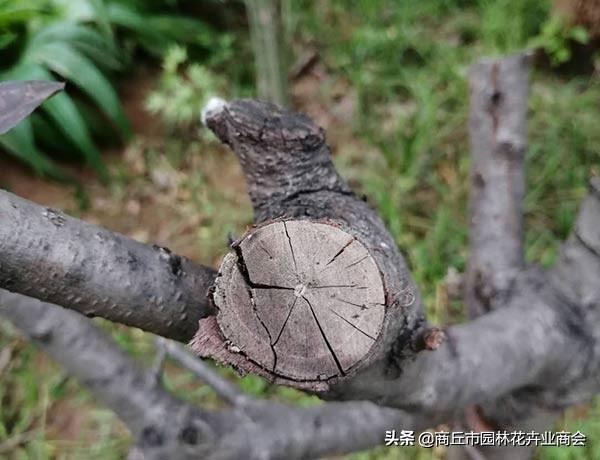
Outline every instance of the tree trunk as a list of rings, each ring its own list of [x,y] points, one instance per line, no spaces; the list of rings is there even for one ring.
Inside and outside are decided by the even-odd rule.
[[[287,42],[283,24],[281,0],[246,0],[246,6],[249,22],[251,39],[255,58],[256,80],[259,98],[266,101],[285,105],[289,104],[289,95],[287,71]]]

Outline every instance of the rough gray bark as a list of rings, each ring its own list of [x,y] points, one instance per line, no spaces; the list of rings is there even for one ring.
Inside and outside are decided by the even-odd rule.
[[[422,428],[426,425],[423,419],[401,411],[380,407],[368,402],[330,403],[306,409],[297,408],[281,404],[246,399],[234,408],[215,412],[204,411],[181,401],[164,390],[152,372],[143,370],[102,332],[83,316],[65,309],[17,294],[0,290],[0,314],[12,322],[104,403],[118,414],[130,429],[135,440],[136,452],[146,460],[159,459],[264,459],[268,458],[295,459],[311,458],[354,451],[381,444],[386,429],[396,428]],[[185,355],[184,361],[194,358]]]
[[[195,264],[163,247],[145,245],[124,236],[70,217],[58,211],[35,204],[0,189],[0,288],[34,297],[44,301],[60,304],[89,316],[100,316],[113,321],[136,327],[167,337],[185,341],[190,339],[196,330],[198,319],[211,313],[206,294],[214,280],[215,272],[210,268]]]
[[[304,116],[291,113],[269,104],[247,101],[219,104],[205,114],[209,126],[240,157],[257,223],[224,260],[215,298],[220,315],[244,324],[244,316],[235,317],[236,310],[273,302],[274,296],[254,297],[262,289],[280,282],[293,251],[281,237],[288,222],[308,228],[324,223],[337,226],[361,244],[379,269],[385,293],[385,316],[378,340],[357,371],[333,382],[326,388],[308,387],[328,399],[365,399],[400,410],[385,409],[368,403],[330,403],[303,411],[270,403],[251,404],[218,413],[194,412],[209,428],[191,450],[167,443],[173,458],[209,450],[220,458],[308,458],[380,444],[386,428],[420,429],[459,416],[466,407],[477,404],[491,427],[514,426],[539,427],[539,421],[573,403],[584,401],[600,391],[600,230],[600,182],[593,179],[573,232],[554,267],[547,271],[523,266],[521,252],[520,180],[522,163],[515,153],[524,149],[523,129],[517,129],[504,104],[515,109],[517,102],[506,91],[508,80],[522,89],[526,82],[526,59],[518,56],[494,62],[487,61],[474,69],[473,110],[487,112],[472,115],[472,134],[481,138],[474,145],[480,156],[474,167],[484,180],[473,179],[485,190],[480,198],[473,200],[474,252],[492,251],[496,258],[475,254],[469,268],[480,272],[468,289],[481,288],[473,298],[487,312],[472,321],[440,330],[425,326],[419,295],[401,255],[377,214],[363,201],[355,196],[333,167],[322,130]],[[52,226],[53,214],[40,217],[40,208],[23,200],[6,208],[21,224],[0,224],[0,274],[0,288],[8,281],[25,293],[46,299],[47,288],[70,294],[71,279],[35,274],[36,269],[64,274],[64,258],[42,247],[45,240],[62,241]],[[229,363],[243,372],[263,372],[238,352],[230,337],[224,337],[217,316],[202,317],[191,345],[197,353]],[[265,228],[279,228],[263,258],[279,249],[277,269],[261,271],[259,265],[268,261],[256,257],[251,241],[256,233]],[[79,250],[94,234],[87,224],[59,215],[58,223],[68,227],[65,237],[73,238]],[[132,243],[113,235],[117,242],[104,248],[106,261],[116,264],[122,277],[130,276],[116,256]],[[252,298],[237,295],[243,306],[218,294],[234,288],[224,281],[239,267],[234,283],[253,289]],[[103,294],[115,281],[107,271],[91,270]],[[81,347],[62,363],[69,368],[69,359],[92,361],[92,350]],[[25,304],[6,307],[2,313],[9,318],[29,311]],[[118,372],[105,376],[107,384],[122,382],[124,390],[132,385]],[[291,284],[284,291],[304,294],[305,283]],[[78,306],[57,293],[53,299],[71,308]],[[99,287],[83,283],[77,286],[98,293]],[[24,228],[23,244],[11,235]],[[85,379],[86,366],[80,363],[74,367]],[[97,308],[96,313],[109,318],[109,309]],[[303,315],[299,322],[314,321],[314,317]],[[269,339],[265,321],[261,339]],[[56,353],[68,344],[56,341]],[[203,291],[209,281],[199,275]],[[492,204],[495,194],[501,197],[499,204]],[[171,279],[162,271],[150,273]],[[174,422],[171,433],[182,427]],[[496,77],[489,67],[498,66]],[[19,256],[26,268],[18,268]],[[256,322],[257,314],[245,316]],[[199,269],[208,278],[209,269]],[[38,285],[26,288],[34,279]],[[498,453],[485,452],[492,459]],[[141,253],[155,250],[138,248]],[[482,126],[481,136],[474,128]]]
[[[526,54],[519,54],[503,59],[487,59],[478,61],[470,70],[470,114],[469,131],[471,143],[470,233],[470,248],[465,290],[465,300],[470,319],[498,308],[506,307],[514,293],[515,281],[524,269],[523,250],[523,223],[522,202],[525,192],[524,156],[526,149],[528,83],[530,56]],[[497,417],[498,413],[509,410],[512,395],[487,404],[485,410],[479,405],[466,410],[465,425],[472,429],[478,424],[489,426],[493,424],[496,429],[516,429],[515,424],[501,425]],[[530,458],[533,448],[495,448],[481,447],[476,452],[486,458],[501,458],[511,456],[515,458]],[[454,458],[470,458],[473,453],[463,448],[455,448]],[[519,428],[531,428],[521,416]],[[539,411],[530,410],[532,417],[539,423],[534,413]]]
[[[420,298],[405,261],[378,215],[367,203],[355,195],[334,168],[323,130],[312,122],[308,117],[284,110],[275,105],[247,100],[217,106],[205,114],[206,123],[222,141],[230,146],[240,160],[255,213],[255,222],[259,224],[276,219],[327,221],[340,227],[366,248],[382,275],[385,298],[385,317],[381,331],[369,353],[361,363],[360,369],[368,369],[368,373],[388,371],[396,367],[394,357],[407,357],[414,354],[414,345],[420,338],[425,328]],[[222,356],[227,345],[224,339],[207,338],[213,328],[208,327],[200,332],[194,342],[200,354],[230,361],[232,357],[237,367],[245,368],[239,357]],[[314,371],[327,375],[326,368]],[[318,385],[320,390],[326,389],[326,385]],[[394,354],[388,352],[393,348]]]
[[[469,128],[472,156],[470,193],[471,197],[470,248],[467,278],[467,305],[470,315],[474,317],[506,304],[516,277],[523,266],[523,223],[522,202],[525,190],[525,177],[523,163],[526,146],[529,54],[519,54],[503,59],[483,59],[472,67],[470,74],[471,104]]]
[[[13,81],[0,83],[0,136],[15,126],[26,117],[49,97],[58,91],[64,89],[64,83],[49,81]]]

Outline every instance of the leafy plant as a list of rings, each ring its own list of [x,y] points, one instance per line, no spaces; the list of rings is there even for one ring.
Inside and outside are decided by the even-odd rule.
[[[225,88],[225,82],[205,66],[189,62],[186,49],[180,46],[173,46],[167,52],[163,61],[163,70],[158,87],[147,97],[146,106],[150,112],[160,115],[170,129],[185,132],[197,126],[199,113],[210,97],[218,94],[222,94]]]
[[[49,140],[54,145],[62,146],[61,150],[81,156],[103,177],[107,176],[106,169],[92,135],[96,123],[107,122],[123,141],[131,135],[131,129],[110,77],[129,68],[132,54],[137,48],[153,56],[160,56],[170,44],[177,41],[209,48],[217,35],[205,24],[197,20],[162,12],[153,13],[143,3],[132,0],[80,0],[75,2],[64,0],[0,0],[0,80],[66,80],[68,92],[61,94],[44,104],[43,114],[24,121],[14,130],[0,137],[0,146],[29,164],[38,172],[56,175],[58,170],[38,146],[39,140]],[[90,117],[82,107],[91,102],[101,117],[94,113]]]
[[[557,66],[570,60],[571,56],[571,42],[586,44],[590,40],[586,29],[580,26],[570,25],[563,16],[557,14],[549,17],[543,26],[539,34],[530,41],[530,46],[543,49],[550,59],[553,66]]]

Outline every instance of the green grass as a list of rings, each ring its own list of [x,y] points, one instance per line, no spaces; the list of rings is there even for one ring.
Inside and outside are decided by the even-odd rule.
[[[339,169],[378,209],[409,262],[422,293],[432,323],[460,322],[464,317],[462,305],[447,295],[446,276],[450,267],[463,272],[468,254],[468,224],[467,215],[469,152],[467,130],[468,104],[467,70],[474,60],[484,55],[513,52],[529,44],[544,27],[550,2],[541,0],[448,0],[412,2],[334,0],[327,2],[292,1],[292,32],[297,48],[315,47],[328,71],[328,85],[341,82],[356,94],[356,113],[353,119],[353,137],[339,142],[334,159]],[[589,75],[568,76],[552,69],[534,69],[530,94],[529,147],[526,155],[528,187],[525,203],[527,261],[549,266],[572,225],[589,176],[600,173],[600,115],[597,104],[600,99],[600,82]],[[0,414],[0,443],[34,430],[35,438],[13,452],[14,458],[80,458],[90,445],[96,458],[121,458],[128,442],[123,430],[106,410],[98,408],[89,395],[53,365],[35,366],[40,354],[3,325],[0,345],[18,347],[2,377],[2,410]],[[189,191],[189,212],[202,215],[194,238],[207,263],[213,262],[225,249],[226,232],[242,233],[251,216],[247,201],[236,190],[215,188],[218,166],[212,153],[198,153],[206,146],[198,146],[193,152],[174,137],[158,148],[145,153],[150,161],[159,161],[163,151],[176,169],[189,154],[204,155],[184,182]],[[600,458],[600,402],[594,403],[584,417],[570,411],[555,429],[580,430],[589,436],[587,448],[546,448],[538,451],[538,459],[551,460]],[[86,415],[85,439],[62,444],[43,430],[47,409],[62,400],[70,401]],[[191,401],[211,408],[219,405],[213,393],[188,374],[169,365],[164,384]],[[247,376],[239,382],[247,393],[306,405],[318,402],[294,390],[273,387],[259,377]],[[121,345],[149,364],[153,354],[150,338],[142,332],[107,326]],[[421,449],[382,448],[350,456],[354,459],[439,459],[444,452]],[[111,186],[113,196],[121,197],[134,180],[124,169]],[[324,88],[322,98],[331,107],[336,101]],[[225,374],[235,379],[231,370],[222,369]]]

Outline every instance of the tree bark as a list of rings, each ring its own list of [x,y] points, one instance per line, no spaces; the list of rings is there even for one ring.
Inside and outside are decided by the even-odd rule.
[[[207,123],[241,160],[257,223],[233,248],[222,264],[215,291],[208,297],[218,307],[214,309],[203,300],[214,278],[212,270],[172,256],[167,250],[148,247],[0,191],[0,287],[181,339],[197,328],[191,345],[196,353],[278,381],[315,391],[328,400],[370,400],[386,408],[367,403],[331,403],[305,410],[261,402],[219,412],[193,411],[142,385],[149,394],[148,408],[132,407],[145,420],[155,420],[151,407],[156,405],[160,420],[170,420],[161,407],[173,407],[176,414],[162,437],[150,431],[149,440],[172,440],[153,447],[139,441],[150,455],[177,458],[210,451],[220,458],[302,458],[344,452],[381,443],[386,428],[419,429],[458,417],[466,407],[477,404],[484,421],[494,428],[506,426],[539,427],[538,422],[574,403],[585,401],[600,391],[600,186],[599,179],[593,179],[576,224],[555,265],[548,271],[523,265],[520,207],[524,129],[515,125],[524,121],[523,87],[527,80],[526,58],[517,55],[506,60],[485,61],[473,70],[473,110],[472,125],[476,154],[473,178],[482,195],[473,198],[473,257],[469,264],[472,311],[485,313],[467,323],[442,329],[426,327],[419,294],[403,258],[376,212],[354,194],[333,167],[323,131],[305,117],[266,103],[240,101],[218,104],[205,114]],[[112,405],[136,382],[148,380],[135,371],[88,367],[93,352],[112,353],[96,336],[56,307],[44,303],[30,309],[26,302],[11,302],[1,313],[15,321],[69,369],[94,386],[100,372],[118,397],[114,401],[100,389],[92,390]],[[363,332],[378,333],[371,348],[363,345],[337,353],[336,322],[323,329],[323,312],[339,305],[316,292],[315,286],[328,286],[329,299],[339,298],[346,282],[361,306],[359,280],[367,280],[374,309],[382,297],[383,321],[377,312],[358,319]],[[283,338],[286,317],[292,318],[294,298],[305,301],[292,331],[312,330],[311,348],[321,338],[320,353],[313,348],[298,353],[306,363],[311,356],[321,362],[283,372],[274,362],[293,361],[289,350],[299,346],[298,337]],[[340,285],[321,284],[317,264],[333,265]],[[182,447],[179,438],[188,439],[177,420],[197,422],[195,442]],[[165,296],[156,304],[147,305],[148,294]],[[63,338],[44,342],[49,332]],[[125,370],[131,366],[121,358],[115,358]],[[78,331],[75,339],[60,326]],[[510,81],[519,90],[507,94]],[[184,318],[180,308],[191,309]]]
[[[469,131],[471,142],[472,161],[471,172],[470,247],[466,289],[468,310],[471,318],[507,304],[516,276],[523,268],[523,222],[522,203],[525,191],[525,177],[523,161],[526,148],[529,54],[518,54],[505,59],[493,59],[481,60],[472,67],[470,74],[471,100]]]
[[[117,413],[131,431],[134,439],[136,454],[145,460],[162,459],[238,459],[261,460],[267,458],[303,459],[350,452],[375,446],[383,442],[385,431],[395,427],[422,428],[427,425],[424,419],[401,411],[380,407],[368,402],[330,403],[304,409],[271,402],[246,400],[242,406],[212,412],[199,409],[176,398],[164,390],[153,373],[142,369],[86,318],[57,306],[16,294],[0,290],[0,315],[8,319],[85,386],[100,400]]]
[[[73,218],[55,210],[38,205],[0,189],[0,287],[73,309],[91,317],[98,316],[127,325],[137,327],[166,337],[188,341],[196,331],[198,319],[211,313],[206,293],[214,280],[215,272],[210,268],[195,264],[163,247],[145,245],[124,236]]]

